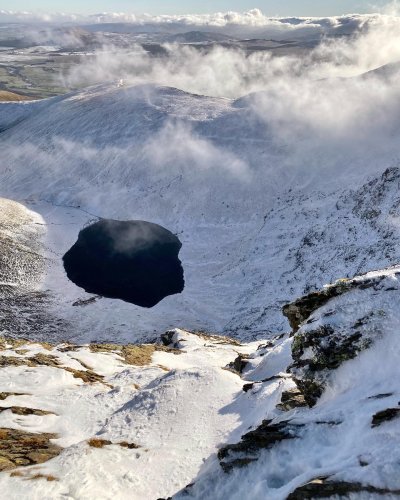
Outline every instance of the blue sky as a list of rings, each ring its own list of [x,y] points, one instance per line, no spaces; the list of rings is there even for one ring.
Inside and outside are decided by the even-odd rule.
[[[326,16],[357,12],[361,13],[374,11],[378,7],[387,4],[389,0],[375,0],[371,2],[364,0],[257,0],[204,0],[200,1],[188,0],[117,0],[112,1],[101,0],[3,0],[0,8],[10,10],[26,10],[31,11],[80,13],[85,14],[103,12],[119,12],[161,14],[175,14],[202,13],[233,10],[244,11],[253,8],[259,8],[267,15],[294,16]]]

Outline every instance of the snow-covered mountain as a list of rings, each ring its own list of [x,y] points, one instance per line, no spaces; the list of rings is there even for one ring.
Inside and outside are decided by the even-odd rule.
[[[162,47],[169,55],[155,58],[136,46],[127,51],[105,47],[74,64],[63,76],[75,88],[83,82],[107,82],[45,100],[0,103],[0,497],[11,499],[71,498],[85,500],[181,498],[212,499],[399,498],[398,298],[400,267],[400,109],[398,19],[394,16],[351,16],[339,20],[270,20],[275,31],[285,24],[285,40],[275,55],[250,48],[258,39],[244,41],[235,50],[212,44],[207,51],[174,44]],[[155,223],[172,232],[184,273],[184,290],[148,308],[87,293],[67,278],[62,258],[76,242],[82,229],[101,219]],[[188,42],[204,41],[204,32],[213,32],[208,41],[246,29],[239,16],[202,18],[203,29],[183,18],[168,32],[166,18],[145,23],[151,33],[136,35],[168,37],[191,32]],[[258,10],[248,13],[252,37],[261,36],[267,22]],[[294,50],[287,35],[292,29],[299,42]],[[322,33],[353,35],[319,40]],[[127,237],[122,246],[125,252],[132,241]],[[128,26],[140,31],[140,20]],[[226,29],[208,28],[222,22]]]
[[[46,310],[60,327],[59,338],[65,340],[150,340],[170,327],[207,330],[247,338],[255,338],[286,331],[288,326],[280,311],[283,304],[332,280],[395,264],[399,261],[398,196],[399,171],[394,160],[397,143],[398,120],[392,121],[386,131],[394,138],[370,146],[366,157],[361,155],[357,145],[346,145],[332,157],[332,147],[306,136],[313,132],[302,130],[295,151],[292,138],[276,138],[274,118],[266,122],[258,113],[264,94],[233,100],[194,95],[170,88],[108,84],[43,101],[0,104],[2,163],[0,173],[1,196],[17,201],[41,218],[45,234],[42,242],[47,269],[35,287],[47,293]],[[139,219],[160,224],[178,235],[183,244],[180,256],[184,268],[186,285],[182,294],[169,297],[152,309],[144,311],[138,307],[118,301],[99,299],[84,308],[72,306],[79,300],[90,297],[66,278],[61,258],[76,240],[80,229],[101,217],[124,220]],[[22,326],[18,334],[26,336],[28,332]],[[42,337],[46,338],[46,326],[42,327]]]

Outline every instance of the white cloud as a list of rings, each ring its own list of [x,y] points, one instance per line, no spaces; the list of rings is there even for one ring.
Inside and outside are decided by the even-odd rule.
[[[97,24],[102,23],[129,23],[133,26],[160,25],[173,31],[198,28],[224,31],[245,34],[247,29],[248,34],[262,30],[267,33],[295,32],[303,30],[321,32],[346,28],[352,31],[367,20],[376,18],[376,14],[366,15],[351,15],[322,18],[305,17],[287,18],[271,17],[264,15],[260,9],[255,8],[245,12],[219,12],[208,14],[167,15],[158,15],[138,14],[118,12],[105,12],[85,16],[77,14],[57,12],[24,11],[0,10],[0,22],[5,23],[9,22],[70,23],[80,24],[85,23]],[[393,16],[394,10],[388,8],[386,12]]]
[[[196,108],[187,111],[183,103],[184,117],[177,116],[177,107],[160,110],[151,97],[139,102],[147,111],[123,128],[124,134],[138,126],[142,134],[148,134],[148,140],[115,149],[112,144],[97,151],[97,145],[92,142],[102,133],[100,142],[120,136],[120,116],[114,118],[116,129],[108,134],[87,118],[89,145],[71,142],[72,148],[64,142],[45,155],[44,164],[75,165],[79,169],[83,158],[96,158],[101,165],[113,165],[119,170],[135,159],[135,169],[149,169],[157,178],[164,170],[196,179],[200,177],[229,178],[263,185],[268,182],[280,184],[282,172],[290,177],[290,172],[318,174],[322,169],[357,170],[373,163],[385,166],[399,156],[398,137],[400,109],[399,71],[400,51],[400,19],[395,16],[348,16],[349,20],[359,19],[359,30],[351,37],[328,39],[311,52],[273,58],[268,52],[258,52],[248,55],[241,51],[217,47],[207,52],[185,46],[167,45],[169,58],[152,57],[138,45],[129,51],[108,47],[86,58],[63,77],[67,86],[84,86],[123,79],[126,85],[149,84],[174,87],[197,94],[238,99],[231,109],[232,101],[226,101],[231,114],[219,122],[213,115],[195,118]],[[126,108],[136,113],[136,106],[131,99],[133,89],[126,89]],[[382,71],[365,78],[360,75],[393,62],[388,71]],[[25,165],[31,156],[38,164],[41,154],[19,156],[15,160]],[[160,115],[163,121],[162,126],[148,132],[146,124],[159,125]],[[210,109],[224,108],[219,100]],[[97,182],[99,178],[96,171],[89,182]],[[98,90],[100,106],[104,88]],[[174,92],[173,103],[179,101]],[[200,116],[204,109],[199,104]]]
[[[358,29],[351,37],[327,38],[314,50],[301,53],[301,57],[296,53],[281,57],[273,57],[269,51],[254,52],[249,55],[240,50],[217,46],[207,51],[200,51],[190,46],[165,44],[164,48],[168,53],[168,57],[156,58],[148,54],[139,44],[128,50],[107,46],[82,60],[82,64],[75,66],[61,78],[67,87],[85,86],[97,83],[122,79],[129,84],[151,83],[174,87],[194,93],[223,97],[236,98],[256,91],[271,91],[276,92],[287,87],[302,85],[304,81],[313,81],[322,79],[351,77],[356,76],[392,62],[400,61],[400,18],[395,16],[358,16]]]

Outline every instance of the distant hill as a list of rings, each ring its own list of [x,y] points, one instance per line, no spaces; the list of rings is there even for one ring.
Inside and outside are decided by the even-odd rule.
[[[190,31],[185,33],[174,35],[167,37],[166,41],[172,43],[205,43],[222,42],[232,40],[232,37],[219,33],[208,32],[198,31]]]
[[[23,95],[8,91],[0,90],[0,101],[18,101],[31,100],[31,98]]]

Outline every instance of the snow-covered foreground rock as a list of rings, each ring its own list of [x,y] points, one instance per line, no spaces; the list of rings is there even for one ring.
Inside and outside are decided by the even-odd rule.
[[[241,423],[241,414],[228,407],[241,391],[243,383],[238,375],[223,368],[240,354],[250,353],[255,346],[241,346],[238,342],[224,338],[195,335],[177,330],[170,339],[176,347],[170,348],[159,345],[136,346],[100,345],[92,344],[88,346],[36,344],[10,340],[1,341],[0,362],[0,433],[10,429],[32,433],[22,438],[17,435],[7,449],[7,442],[0,442],[0,470],[11,470],[0,475],[1,491],[5,498],[77,498],[81,499],[120,498],[150,499],[175,493],[194,477],[205,459],[216,451],[217,445],[225,441],[229,433]],[[42,437],[50,436],[52,445],[60,446],[59,450],[37,449],[35,438]],[[24,468],[19,467],[44,462],[59,452],[57,457],[43,464]],[[20,449],[24,440],[28,441],[24,449]]]
[[[350,280],[341,280],[318,292],[302,298],[284,309],[297,330],[292,341],[292,360],[284,374],[278,374],[283,391],[280,404],[273,408],[266,405],[262,423],[243,435],[241,441],[231,440],[233,444],[224,446],[203,468],[194,485],[184,490],[177,498],[250,498],[255,499],[354,498],[398,498],[400,494],[400,432],[399,379],[399,318],[400,268],[394,268],[379,272],[372,273]],[[260,401],[267,387],[277,382],[274,378],[261,381],[260,367],[274,365],[269,358],[277,347],[261,352],[261,362],[257,364],[257,355],[251,360],[242,377],[255,382],[245,387],[250,401]]]
[[[335,283],[299,299],[283,308],[295,332],[248,344],[227,338],[173,329],[162,336],[162,343],[142,345],[93,344],[83,345],[66,344],[52,345],[9,339],[0,341],[0,430],[3,439],[0,449],[0,488],[5,498],[154,499],[161,498],[235,499],[372,498],[397,498],[400,494],[400,461],[399,328],[400,268],[395,267]]]

